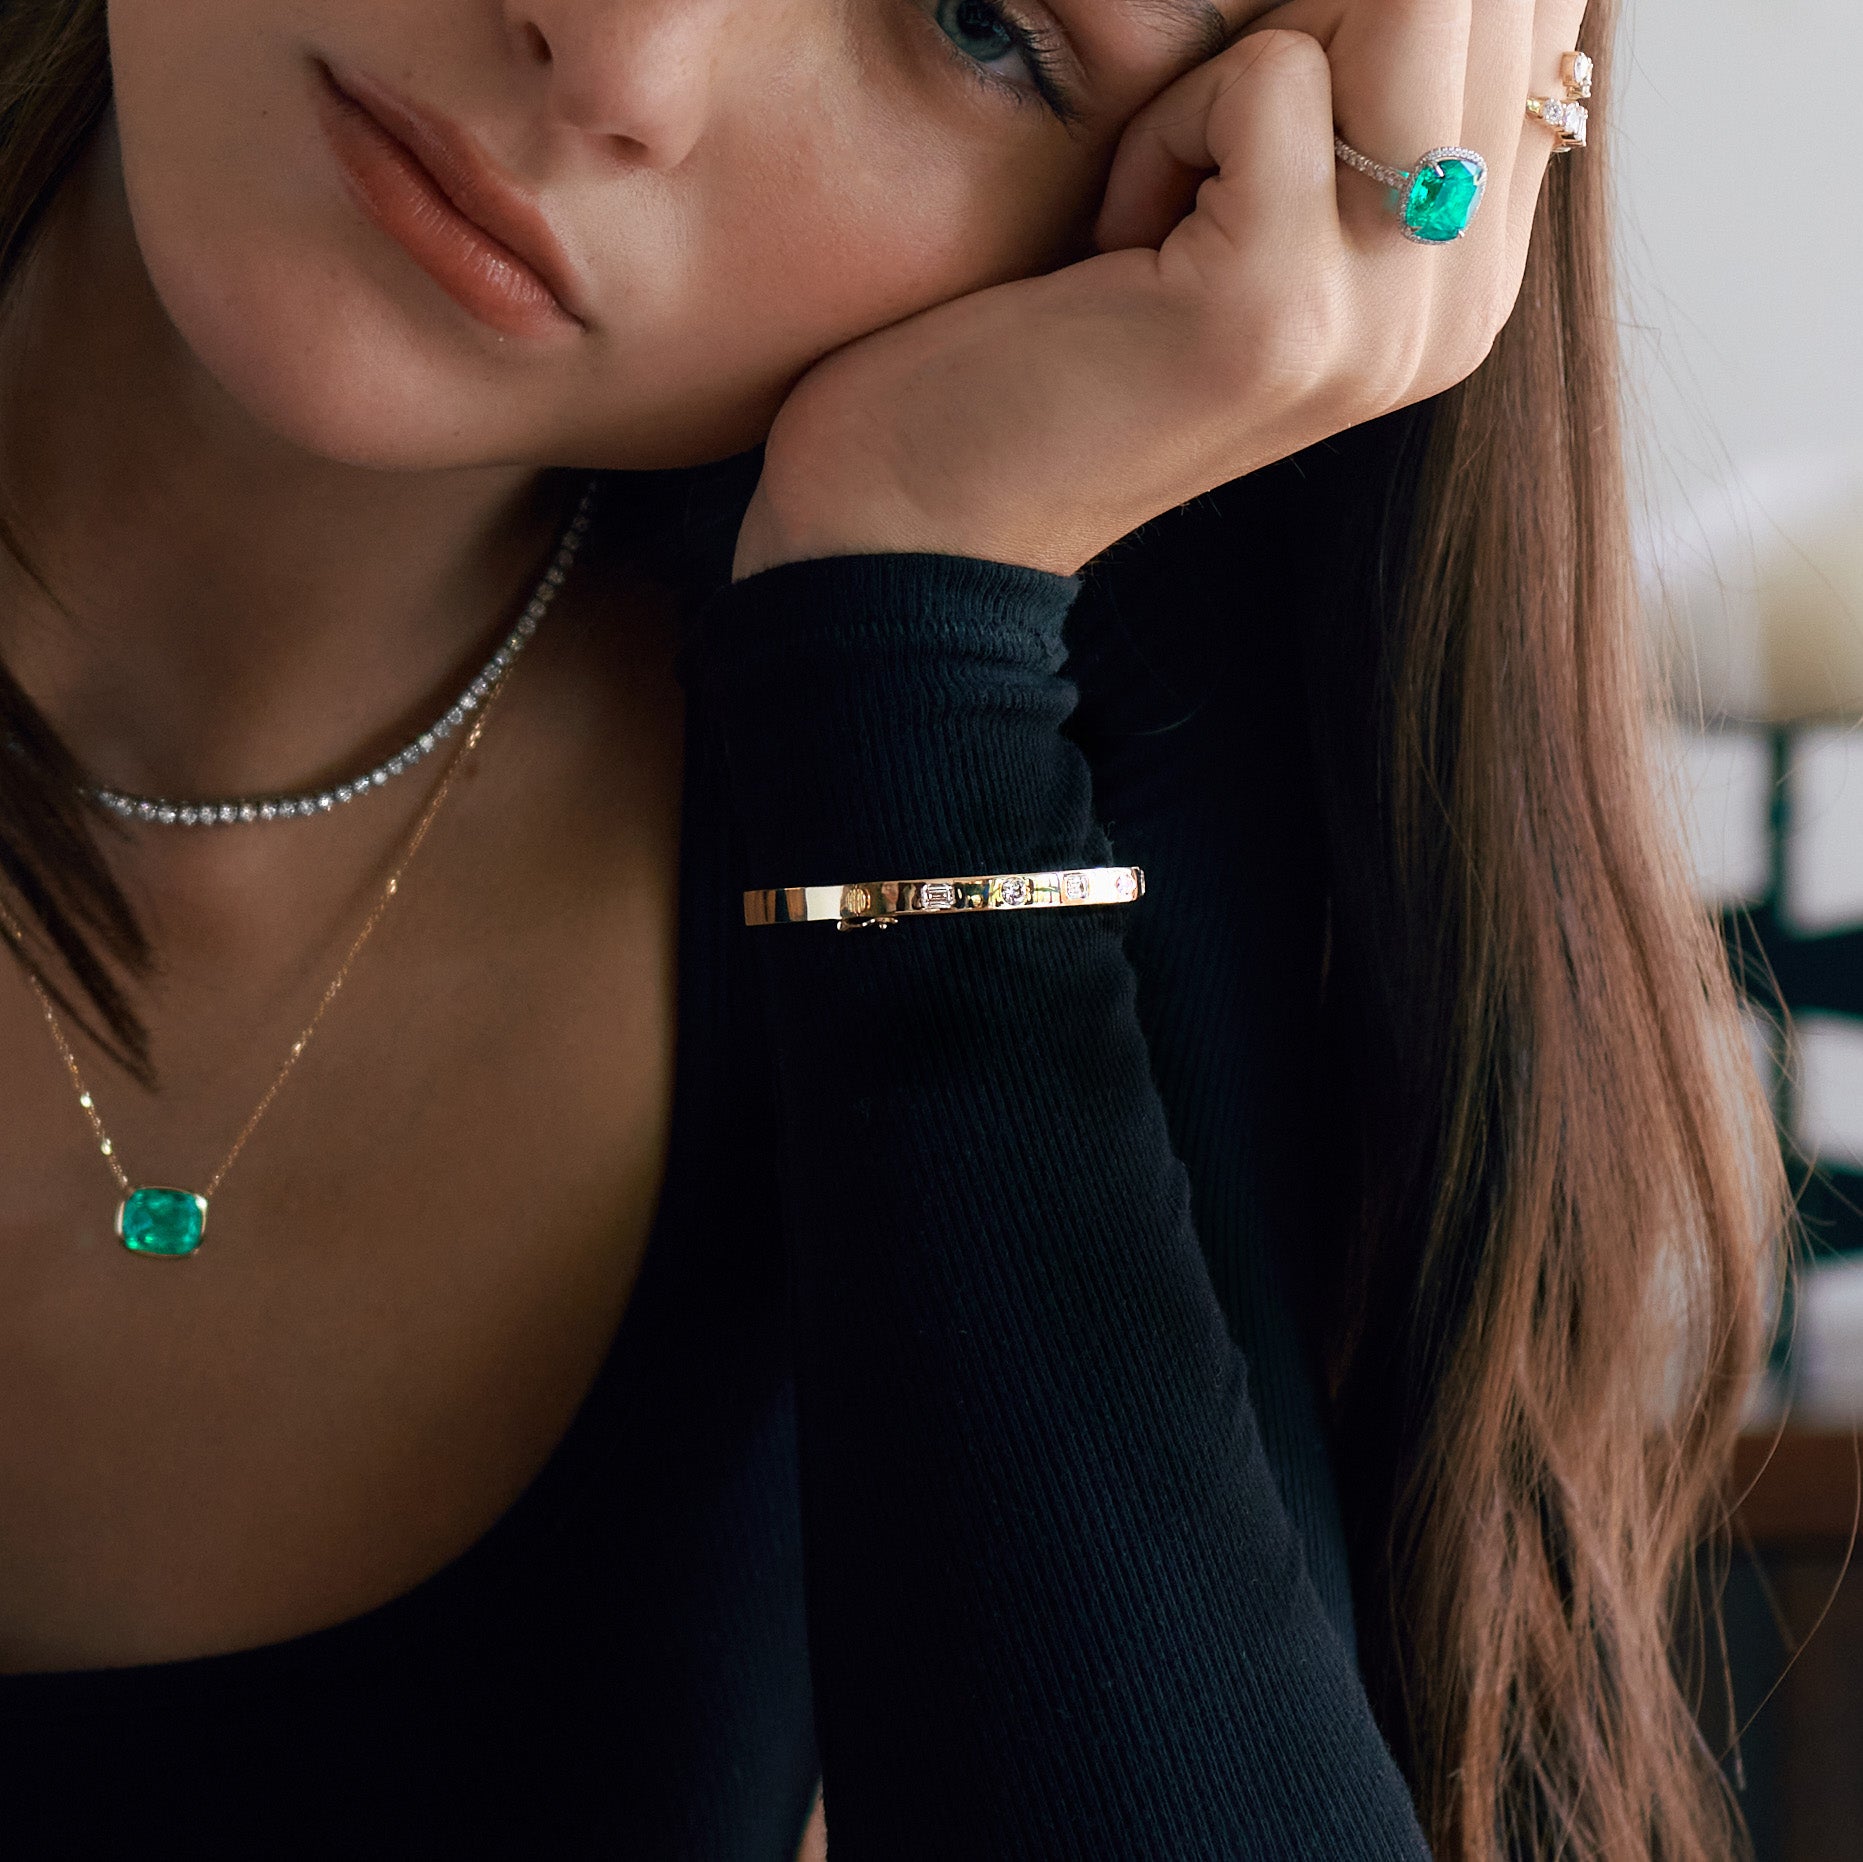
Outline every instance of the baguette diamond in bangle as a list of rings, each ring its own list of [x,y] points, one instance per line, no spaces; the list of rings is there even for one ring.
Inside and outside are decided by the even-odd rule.
[[[746,925],[833,922],[843,929],[889,926],[902,918],[975,912],[1127,904],[1144,895],[1144,874],[1138,867],[1100,867],[938,879],[863,882],[841,885],[750,890],[743,895]]]

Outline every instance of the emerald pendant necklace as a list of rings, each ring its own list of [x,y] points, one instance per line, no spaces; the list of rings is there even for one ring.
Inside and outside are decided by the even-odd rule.
[[[130,1253],[161,1258],[187,1258],[200,1250],[211,1201],[304,1052],[345,983],[355,961],[396,898],[402,880],[450,792],[458,772],[479,741],[505,684],[508,659],[482,692],[476,689],[461,700],[462,711],[474,714],[471,726],[448,762],[373,907],[284,1062],[202,1192],[155,1185],[137,1185],[130,1178],[107,1131],[46,987],[30,971],[26,973],[101,1153],[122,1194],[116,1213],[116,1233]],[[552,596],[564,578],[588,527],[592,484],[558,546],[544,585]],[[0,922],[16,947],[23,947],[22,931],[2,904]]]

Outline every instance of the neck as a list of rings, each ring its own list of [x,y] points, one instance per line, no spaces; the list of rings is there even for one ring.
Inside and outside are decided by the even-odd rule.
[[[142,267],[109,121],[61,191],[0,319],[0,507],[37,576],[0,557],[0,657],[96,779],[129,790],[200,796],[286,789],[338,778],[422,723],[514,615],[549,548],[562,492],[528,467],[389,474],[311,457],[261,427],[203,370],[168,319]]]

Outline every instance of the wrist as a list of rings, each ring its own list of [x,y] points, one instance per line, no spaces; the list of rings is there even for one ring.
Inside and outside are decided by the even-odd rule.
[[[747,509],[738,534],[732,573],[733,583],[786,563],[857,555],[926,554],[967,558],[1035,570],[1062,577],[1074,576],[1094,552],[1061,538],[1035,539],[924,512],[903,498],[880,494],[875,488],[836,498],[831,513],[783,507],[783,502],[760,483]]]
[[[738,535],[733,567],[734,582],[787,563],[835,557],[925,551],[938,554],[969,555],[968,541],[947,530],[935,537],[932,524],[914,520],[896,501],[875,495],[835,498],[832,514],[783,508],[781,501],[760,483],[747,509]]]
[[[783,516],[762,482],[747,507],[737,536],[732,575],[734,583],[783,564],[837,555],[876,553],[892,549],[876,519],[846,512],[834,528]]]

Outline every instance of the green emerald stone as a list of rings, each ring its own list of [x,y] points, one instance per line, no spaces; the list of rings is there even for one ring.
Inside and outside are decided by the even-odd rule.
[[[1418,163],[1404,207],[1404,224],[1415,238],[1428,243],[1446,243],[1462,237],[1472,221],[1485,184],[1485,165],[1478,157],[1434,152]]]
[[[208,1207],[205,1199],[190,1192],[167,1188],[136,1188],[118,1207],[117,1230],[126,1248],[138,1254],[172,1257],[192,1255],[201,1245]]]

